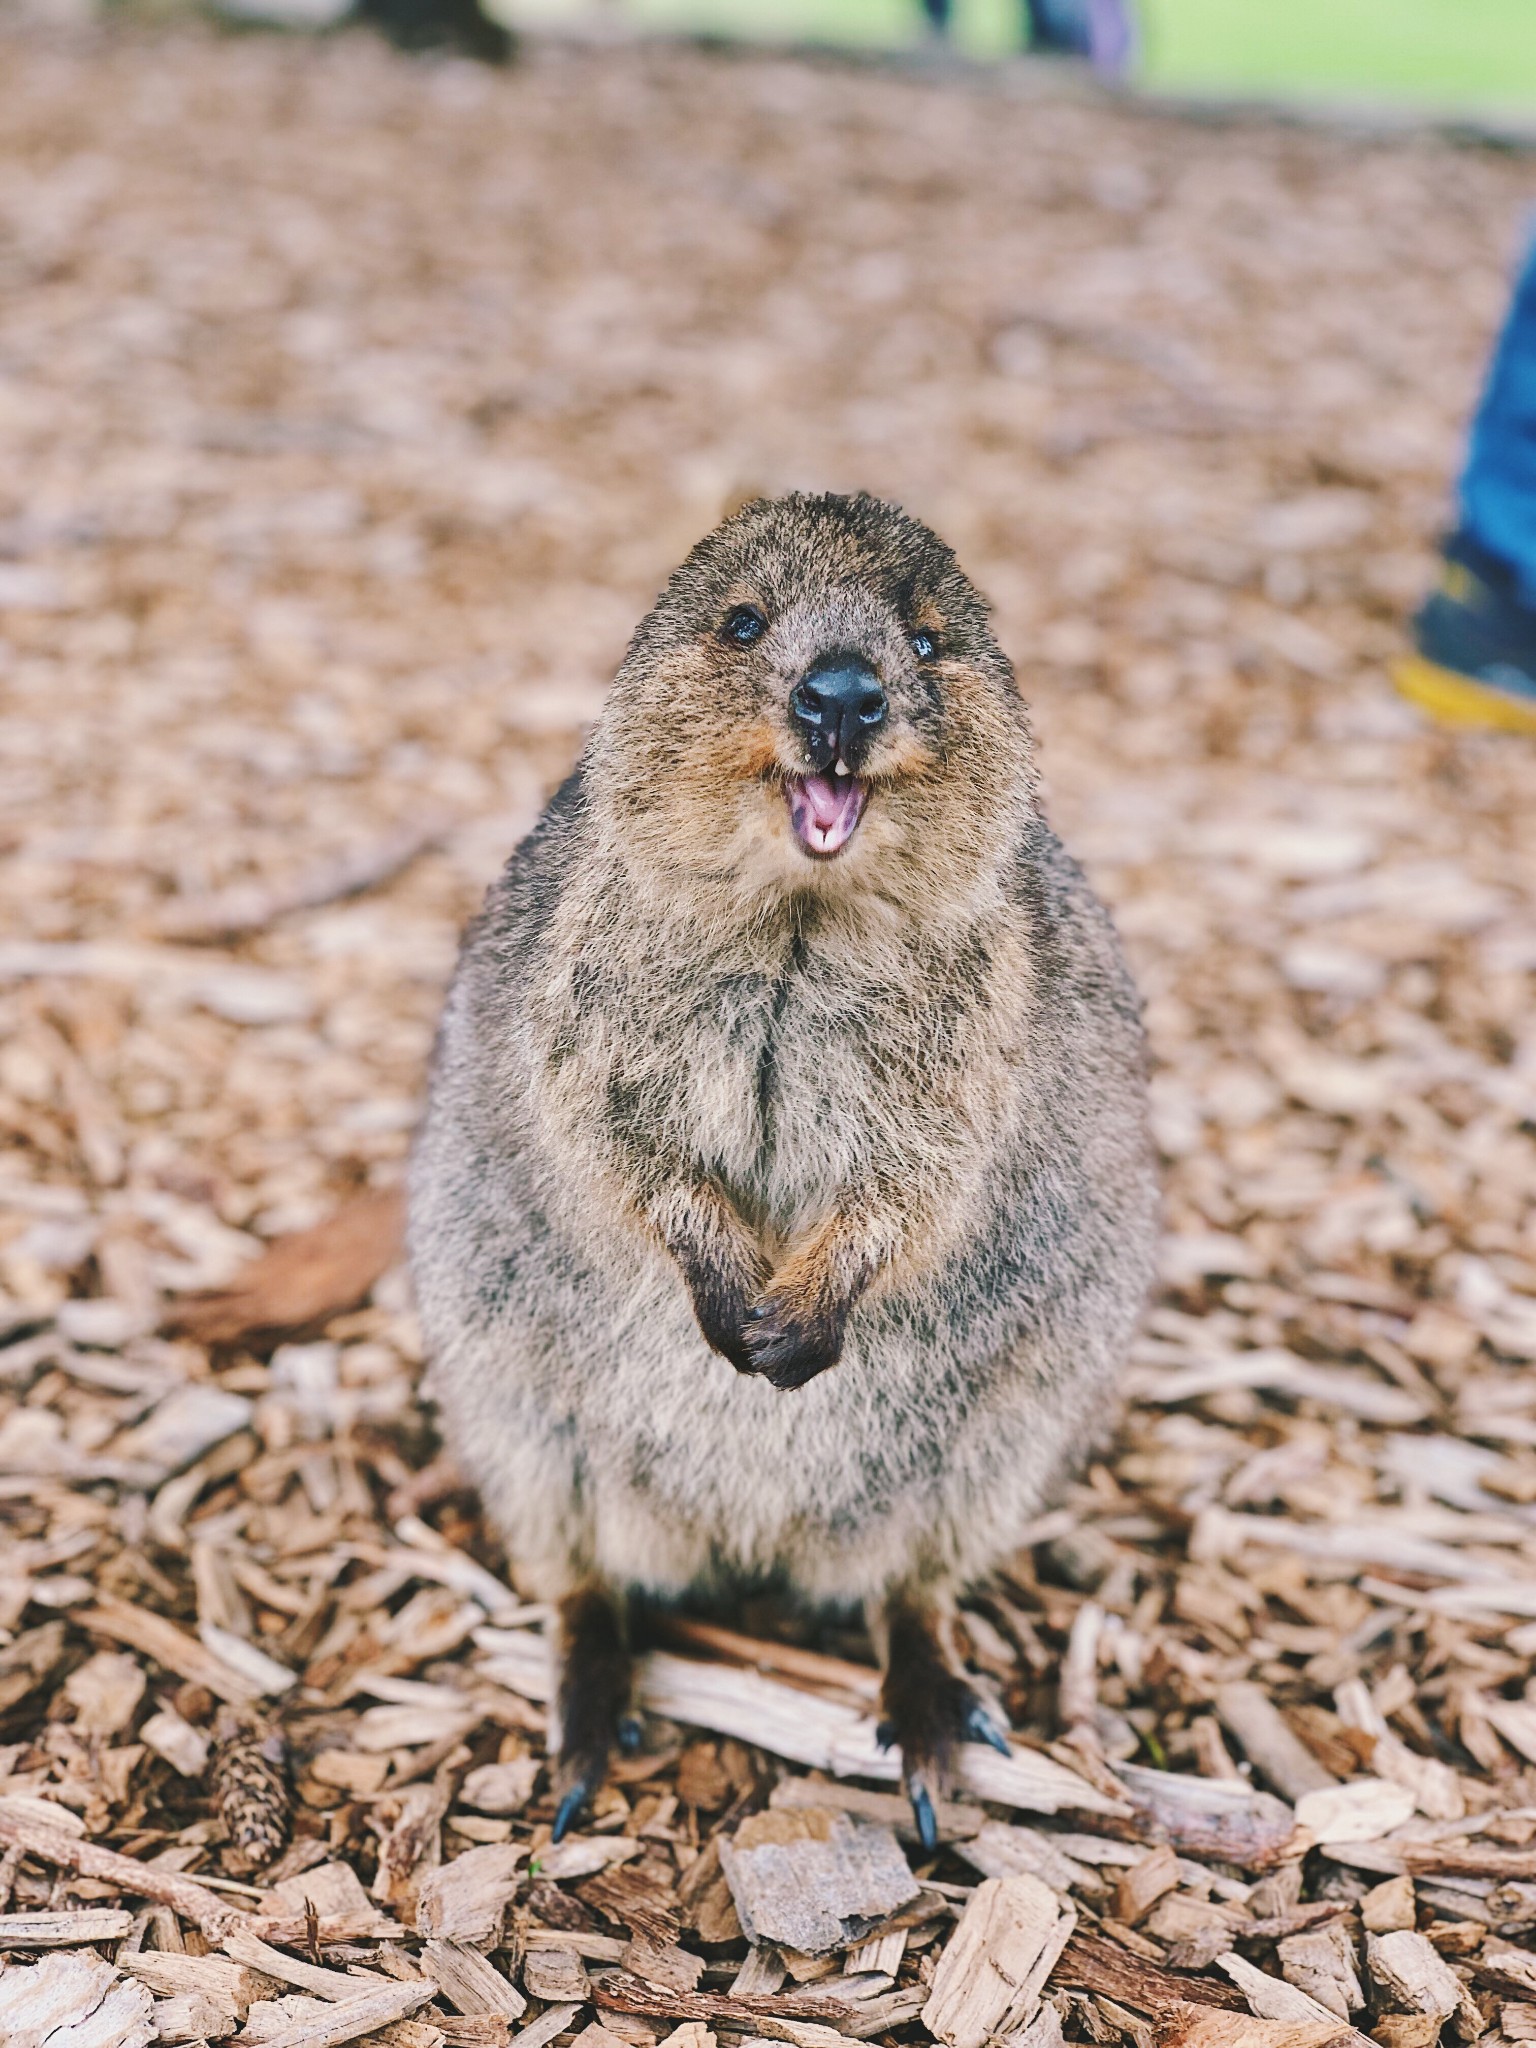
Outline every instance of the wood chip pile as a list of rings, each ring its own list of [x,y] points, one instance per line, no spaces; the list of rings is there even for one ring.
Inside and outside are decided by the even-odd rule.
[[[1017,76],[922,78],[703,52],[539,49],[507,75],[400,63],[373,46],[11,27],[0,32],[0,1989],[0,2042],[44,2048],[235,2041],[284,2048],[899,2042],[1417,2048],[1536,2040],[1536,1022],[1536,817],[1528,742],[1430,733],[1391,696],[1384,669],[1421,587],[1532,173],[1528,160],[1436,141],[1181,120]],[[681,1623],[641,1670],[648,1733],[578,1836],[550,1849],[542,1612],[524,1602],[436,1442],[397,1245],[397,1184],[456,928],[562,771],[658,578],[733,497],[808,481],[891,493],[938,524],[992,595],[1037,714],[1055,814],[1116,907],[1147,992],[1168,1190],[1164,1287],[1132,1362],[1122,1431],[965,1618],[970,1662],[1017,1730],[1011,1757],[969,1752],[936,1856],[919,1852],[875,1723],[869,1643],[749,1611],[736,1633]]]

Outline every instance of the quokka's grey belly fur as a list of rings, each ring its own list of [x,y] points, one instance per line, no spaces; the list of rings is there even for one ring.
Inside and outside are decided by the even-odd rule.
[[[551,1597],[586,1575],[675,1593],[690,1585],[780,1575],[807,1599],[838,1602],[870,1598],[906,1576],[965,1582],[1006,1551],[1101,1420],[1114,1362],[1100,1336],[1097,1358],[1083,1344],[1076,1373],[1053,1378],[1044,1362],[974,1360],[902,1322],[896,1307],[862,1318],[838,1367],[792,1395],[743,1377],[701,1342],[687,1306],[660,1275],[640,1269],[625,1294],[591,1280],[581,1322],[524,1318],[516,1296],[501,1328],[451,1329],[429,1312],[437,1359],[433,1381],[456,1443],[532,1589]]]
[[[626,1215],[598,1145],[590,1154],[542,1114],[537,990],[574,874],[593,856],[579,783],[518,853],[467,944],[439,1043],[429,1114],[413,1165],[412,1244],[418,1296],[448,1430],[530,1590],[551,1598],[586,1579],[665,1590],[775,1574],[811,1601],[876,1600],[896,1584],[963,1584],[1003,1556],[1107,1419],[1113,1381],[1151,1273],[1154,1196],[1145,1132],[1140,1030],[1135,1002],[1105,917],[1046,827],[1033,825],[1020,846],[1015,886],[1004,911],[1030,955],[1036,985],[995,1101],[994,1146],[966,1187],[962,1216],[942,1257],[857,1304],[839,1364],[794,1392],[742,1375],[704,1341],[676,1264]],[[677,1059],[699,1061],[707,1004],[694,1007]],[[801,1030],[791,964],[774,1030]],[[647,1007],[645,959],[637,957],[629,999]],[[685,972],[682,956],[657,963],[661,977]],[[773,1061],[757,1046],[752,1071],[772,1073]],[[668,998],[659,982],[648,1011],[660,1017]],[[814,1149],[815,1118],[795,1142]],[[914,966],[912,1001],[926,995]]]

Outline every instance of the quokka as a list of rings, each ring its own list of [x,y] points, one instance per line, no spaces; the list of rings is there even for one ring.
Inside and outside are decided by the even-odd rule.
[[[863,1606],[883,1661],[883,1706],[924,1839],[961,1740],[1005,1741],[954,1660],[947,1627],[956,1594],[1006,1554],[1100,1429],[1152,1269],[1156,1219],[1139,1006],[1107,915],[1042,815],[1027,714],[980,597],[947,547],[919,521],[867,496],[798,495],[749,505],[694,548],[638,628],[579,764],[510,861],[468,934],[442,1025],[411,1191],[412,1264],[438,1393],[454,1444],[531,1591],[559,1604],[557,1836],[583,1811],[627,1727],[631,1603],[721,1595],[766,1582],[811,1605]]]

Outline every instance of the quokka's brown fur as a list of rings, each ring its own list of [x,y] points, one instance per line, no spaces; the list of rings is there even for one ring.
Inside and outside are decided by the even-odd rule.
[[[886,1698],[920,1810],[964,1733],[987,1733],[944,1654],[942,1616],[954,1593],[1005,1554],[1104,1421],[1114,1374],[1149,1283],[1155,1226],[1139,1009],[1107,916],[1042,817],[1027,716],[979,595],[928,528],[874,499],[798,496],[750,505],[696,547],[637,631],[579,766],[509,863],[468,936],[446,1011],[412,1183],[411,1249],[436,1388],[455,1443],[530,1590],[566,1603],[562,1826],[597,1782],[623,1693],[621,1634],[600,1619],[633,1592],[664,1597],[774,1580],[808,1602],[863,1603],[890,1662]],[[880,679],[890,711],[862,770],[868,805],[850,844],[832,860],[813,859],[791,828],[784,784],[807,766],[786,703],[799,678],[832,651],[856,653]],[[767,623],[757,645],[738,646],[725,627],[741,605]]]

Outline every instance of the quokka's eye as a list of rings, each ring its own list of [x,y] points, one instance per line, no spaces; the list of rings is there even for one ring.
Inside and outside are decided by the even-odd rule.
[[[763,615],[752,606],[742,605],[733,609],[727,617],[722,628],[723,636],[734,644],[743,647],[750,647],[760,639],[767,629],[767,622]]]
[[[915,654],[920,661],[926,661],[932,658],[936,651],[936,642],[928,632],[920,630],[911,635],[910,643]]]

